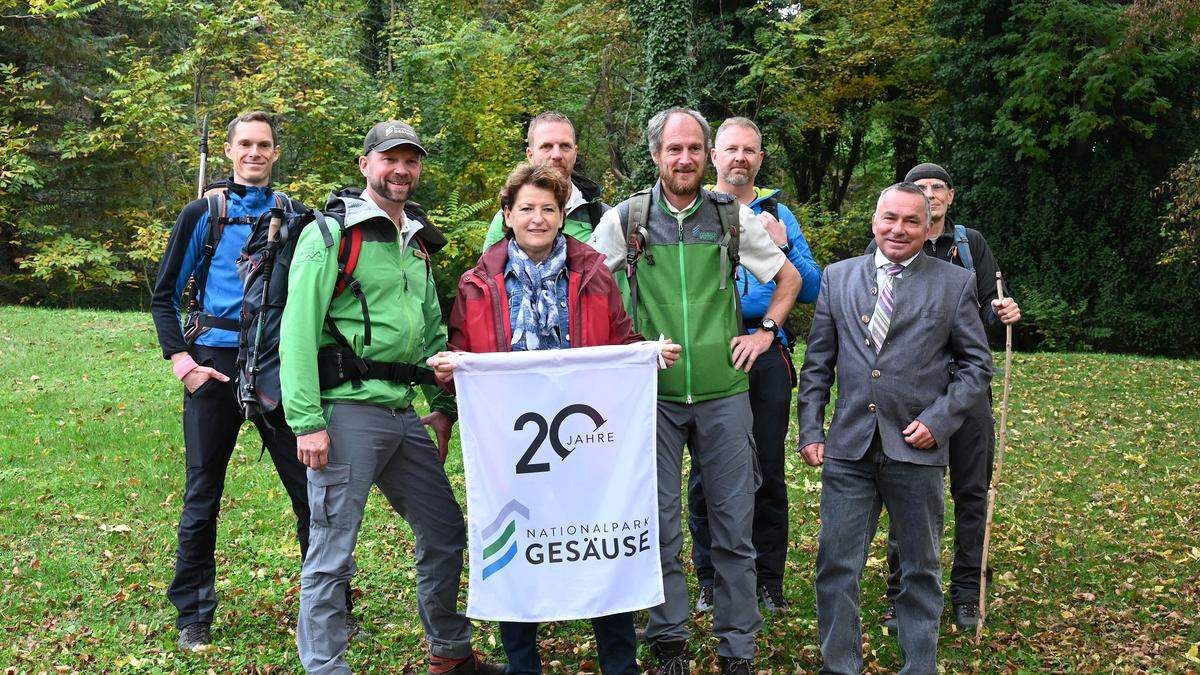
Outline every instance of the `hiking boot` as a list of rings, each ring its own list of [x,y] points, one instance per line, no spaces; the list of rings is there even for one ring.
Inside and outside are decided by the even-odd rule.
[[[774,586],[763,586],[759,588],[758,595],[761,602],[766,612],[771,614],[780,613],[780,614],[787,613],[790,609],[790,604],[785,597],[783,593],[782,587]]]
[[[713,585],[711,584],[700,584],[699,591],[695,607],[698,612],[711,612],[713,605]]]
[[[689,655],[686,641],[658,641],[650,645],[651,652],[659,664],[658,675],[690,675]]]
[[[751,659],[741,659],[722,656],[718,656],[721,675],[754,675]]]
[[[196,622],[183,627],[179,630],[178,644],[180,649],[184,651],[189,652],[201,649],[211,644],[211,632],[209,623],[201,622]]]
[[[889,600],[887,610],[881,617],[881,623],[887,630],[890,635],[895,635],[898,631],[898,623],[896,611],[896,606],[894,601]]]
[[[452,673],[454,675],[504,675],[507,671],[506,665],[491,664],[487,663],[479,651],[473,650],[470,656],[462,659],[452,659],[441,657],[431,654],[426,655],[429,666],[428,675],[439,675]]]
[[[960,630],[969,631],[974,631],[978,626],[980,619],[980,614],[978,602],[966,602],[953,605],[954,616],[956,625]]]

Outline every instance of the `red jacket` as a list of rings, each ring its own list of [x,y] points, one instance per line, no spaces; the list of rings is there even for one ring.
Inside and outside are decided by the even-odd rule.
[[[632,330],[631,320],[624,309],[622,299],[611,274],[604,264],[604,257],[589,246],[571,237],[566,237],[568,285],[569,339],[571,347],[584,347],[634,343],[644,340],[642,336]],[[508,298],[505,290],[504,273],[508,256],[508,241],[507,237],[486,250],[475,267],[461,277],[456,300],[450,314],[448,342],[450,350],[472,352],[510,351],[512,335]]]

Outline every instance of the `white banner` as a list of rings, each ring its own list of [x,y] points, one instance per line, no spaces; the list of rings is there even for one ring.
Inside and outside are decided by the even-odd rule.
[[[632,345],[492,354],[456,354],[455,383],[466,478],[470,572],[467,615],[475,619],[532,622],[589,618],[651,607],[664,601],[658,542],[656,452],[657,361],[661,343],[645,342]]]

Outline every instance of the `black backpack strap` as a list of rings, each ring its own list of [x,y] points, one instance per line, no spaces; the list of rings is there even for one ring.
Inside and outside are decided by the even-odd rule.
[[[207,280],[207,276],[210,264],[220,242],[226,222],[226,193],[224,189],[212,191],[206,195],[208,218],[208,227],[196,270],[193,275],[196,304],[198,309],[203,309],[203,296]]]
[[[317,359],[319,386],[322,391],[334,388],[348,381],[354,382],[356,386],[361,386],[361,380],[382,380],[412,385],[436,385],[436,379],[432,370],[408,363],[374,361],[358,357],[354,351],[343,346],[322,348],[318,352]]]
[[[971,252],[966,230],[965,226],[958,224],[954,224],[954,240],[956,249],[959,257],[962,262],[965,269],[974,272],[974,266],[973,257]]]
[[[779,201],[774,197],[770,197],[763,200],[759,203],[761,210],[767,212],[778,220],[779,218]]]
[[[644,253],[648,264],[653,265],[653,259],[648,250],[648,234],[647,225],[652,204],[651,190],[641,190],[630,197],[625,218],[621,220],[624,238],[627,244],[626,257],[626,272],[630,293],[630,312],[633,325],[637,325],[638,290],[636,266]]]
[[[603,215],[603,210],[602,205],[598,200],[589,202],[586,204],[590,223],[593,229],[598,225]]]
[[[737,279],[740,262],[740,204],[734,199],[716,198],[715,201],[724,235],[721,242],[722,254],[722,263],[720,289],[726,289],[726,279],[730,277]]]

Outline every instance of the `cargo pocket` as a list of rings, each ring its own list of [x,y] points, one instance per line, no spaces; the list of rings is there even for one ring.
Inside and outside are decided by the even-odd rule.
[[[308,470],[309,495],[312,524],[323,527],[336,527],[335,520],[345,499],[350,479],[350,464],[330,462],[322,471]]]

